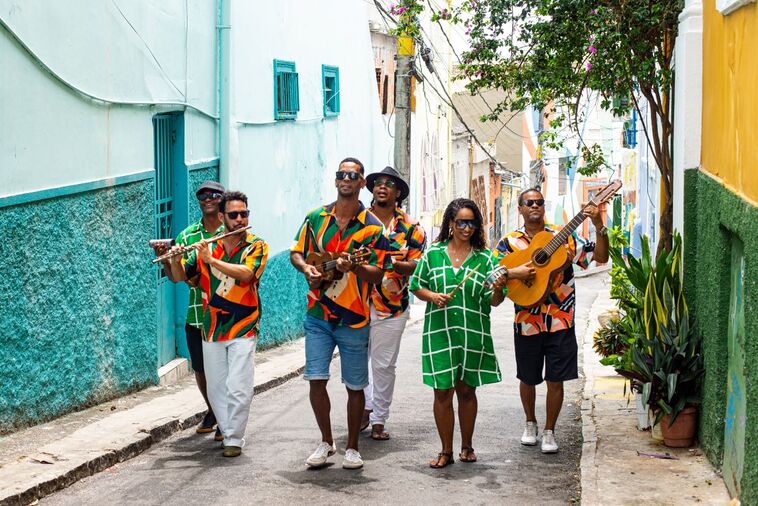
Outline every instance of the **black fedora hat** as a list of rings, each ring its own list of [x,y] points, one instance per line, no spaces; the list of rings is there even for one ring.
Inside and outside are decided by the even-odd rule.
[[[409,185],[403,180],[398,172],[393,167],[388,166],[379,172],[370,174],[366,177],[367,187],[369,191],[373,192],[375,181],[379,176],[389,176],[396,182],[399,193],[398,200],[403,200],[409,196]]]

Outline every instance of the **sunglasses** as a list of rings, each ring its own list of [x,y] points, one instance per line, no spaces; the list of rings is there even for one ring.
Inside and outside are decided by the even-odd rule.
[[[391,179],[377,179],[375,182],[374,186],[385,186],[385,187],[390,189],[395,188],[397,184],[395,180]]]
[[[243,218],[247,218],[249,215],[250,211],[248,210],[245,210],[241,211],[233,211],[226,213],[224,213],[232,219],[236,219],[241,216]]]
[[[223,195],[220,193],[215,192],[205,193],[206,192],[199,194],[197,197],[199,201],[204,201],[210,199],[216,199],[221,197]]]
[[[463,230],[468,227],[474,230],[478,228],[476,222],[473,220],[456,220],[454,221],[455,227],[459,230]]]
[[[529,199],[523,201],[523,205],[527,207],[531,207],[535,205],[539,206],[537,207],[541,207],[544,205],[545,201],[544,199]]]
[[[346,171],[336,171],[336,179],[339,180],[349,179],[351,181],[356,181],[363,176],[358,172]]]

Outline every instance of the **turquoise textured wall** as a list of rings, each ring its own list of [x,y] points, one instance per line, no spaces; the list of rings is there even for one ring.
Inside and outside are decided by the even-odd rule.
[[[305,317],[307,285],[303,275],[290,265],[289,256],[289,249],[269,257],[260,285],[260,295],[262,307],[261,328],[261,334],[258,345],[258,349],[268,347],[302,337],[303,333],[303,321]]]
[[[37,422],[153,384],[157,381],[156,304],[155,274],[146,243],[154,234],[153,204],[154,182],[149,180],[0,209],[4,243],[3,274],[0,278],[0,327],[2,334],[0,341],[0,433]]]
[[[736,236],[743,242],[745,254],[745,365],[747,414],[745,440],[745,461],[741,484],[743,504],[758,504],[758,382],[755,377],[758,372],[758,258],[758,209],[701,171],[692,169],[685,171],[684,262],[685,294],[696,319],[697,331],[702,335],[706,374],[704,381],[699,426],[699,437],[702,449],[710,461],[719,469],[723,462],[726,408],[727,402],[728,335],[730,292],[731,237]]]

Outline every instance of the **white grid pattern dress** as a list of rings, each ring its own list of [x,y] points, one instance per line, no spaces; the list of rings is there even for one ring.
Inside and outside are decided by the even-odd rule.
[[[475,271],[444,308],[439,308],[432,303],[427,303],[425,312],[422,351],[423,382],[436,389],[453,389],[458,379],[472,387],[498,382],[502,379],[490,331],[490,318],[492,290],[485,290],[483,283],[495,266],[495,262],[489,250],[473,250],[466,259],[456,273],[447,252],[447,241],[433,244],[424,254],[410,280],[410,291],[425,289],[440,293],[450,293],[471,271]]]

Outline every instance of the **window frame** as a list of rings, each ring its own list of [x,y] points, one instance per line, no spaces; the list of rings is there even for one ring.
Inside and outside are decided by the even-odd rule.
[[[339,116],[340,112],[340,93],[339,70],[338,66],[322,65],[322,85],[323,107],[323,113],[324,117],[332,117]],[[327,96],[327,78],[334,79],[333,101],[334,107],[330,110],[328,107],[329,98]]]
[[[273,61],[274,107],[274,119],[278,121],[287,120],[296,120],[300,109],[299,96],[299,75],[297,72],[295,62],[275,59]],[[294,93],[295,111],[280,111],[279,106],[279,95],[278,76],[289,73],[294,75]]]

